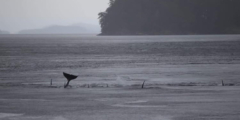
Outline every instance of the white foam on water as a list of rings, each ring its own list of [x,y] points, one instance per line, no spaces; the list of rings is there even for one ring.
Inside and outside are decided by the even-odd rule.
[[[22,116],[24,114],[20,114],[8,113],[0,113],[0,118],[14,117],[18,116]]]
[[[145,100],[138,100],[136,101],[130,101],[125,103],[145,103],[149,101]]]
[[[114,99],[111,98],[102,98],[98,99],[94,99],[97,101],[110,101]]]
[[[50,101],[52,100],[40,99],[0,99],[0,101],[7,101],[11,100],[24,101]]]
[[[115,104],[111,106],[118,107],[129,107],[144,108],[152,108],[163,107],[167,107],[164,105],[142,105],[139,103],[146,103],[149,101],[147,100],[138,100],[134,101],[128,101],[124,103],[120,104]]]
[[[51,120],[69,120],[61,116],[56,116],[58,117],[55,117]]]
[[[163,116],[159,115],[154,117],[153,117],[149,120],[172,120],[172,117],[170,116]]]
[[[128,76],[117,76],[117,80],[120,81],[128,81],[132,79]]]
[[[131,81],[130,83],[131,79],[129,76],[117,76],[116,81],[117,84],[124,85],[131,85]]]
[[[118,107],[125,107],[138,108],[154,108],[165,107],[167,106],[161,105],[162,106],[156,105],[134,105],[120,104],[116,104],[111,106]]]

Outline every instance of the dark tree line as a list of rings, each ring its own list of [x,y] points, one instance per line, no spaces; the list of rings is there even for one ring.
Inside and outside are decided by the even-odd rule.
[[[240,34],[240,0],[110,0],[109,7],[103,12],[99,13],[99,17],[100,23],[102,30],[102,35],[152,35],[175,34]]]

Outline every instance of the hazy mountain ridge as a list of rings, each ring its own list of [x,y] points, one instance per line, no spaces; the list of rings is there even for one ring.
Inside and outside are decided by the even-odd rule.
[[[70,26],[54,25],[43,28],[37,29],[32,29],[22,30],[17,33],[22,34],[96,34],[100,33],[100,27],[96,25],[87,24],[79,23],[78,24],[68,25]]]
[[[0,34],[10,34],[10,32],[6,31],[0,30]]]

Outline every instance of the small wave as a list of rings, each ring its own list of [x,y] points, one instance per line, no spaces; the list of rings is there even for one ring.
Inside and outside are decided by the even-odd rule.
[[[164,105],[135,105],[121,104],[116,104],[111,106],[118,107],[127,107],[140,108],[154,108],[163,107],[167,107]]]
[[[24,114],[20,114],[8,113],[0,113],[0,118],[12,117],[21,116]]]

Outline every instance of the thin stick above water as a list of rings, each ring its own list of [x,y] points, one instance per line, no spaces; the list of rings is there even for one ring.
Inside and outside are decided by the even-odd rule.
[[[143,87],[144,89],[145,81],[143,81],[142,85],[142,89]]]
[[[52,80],[51,78],[50,84],[52,87]]]

